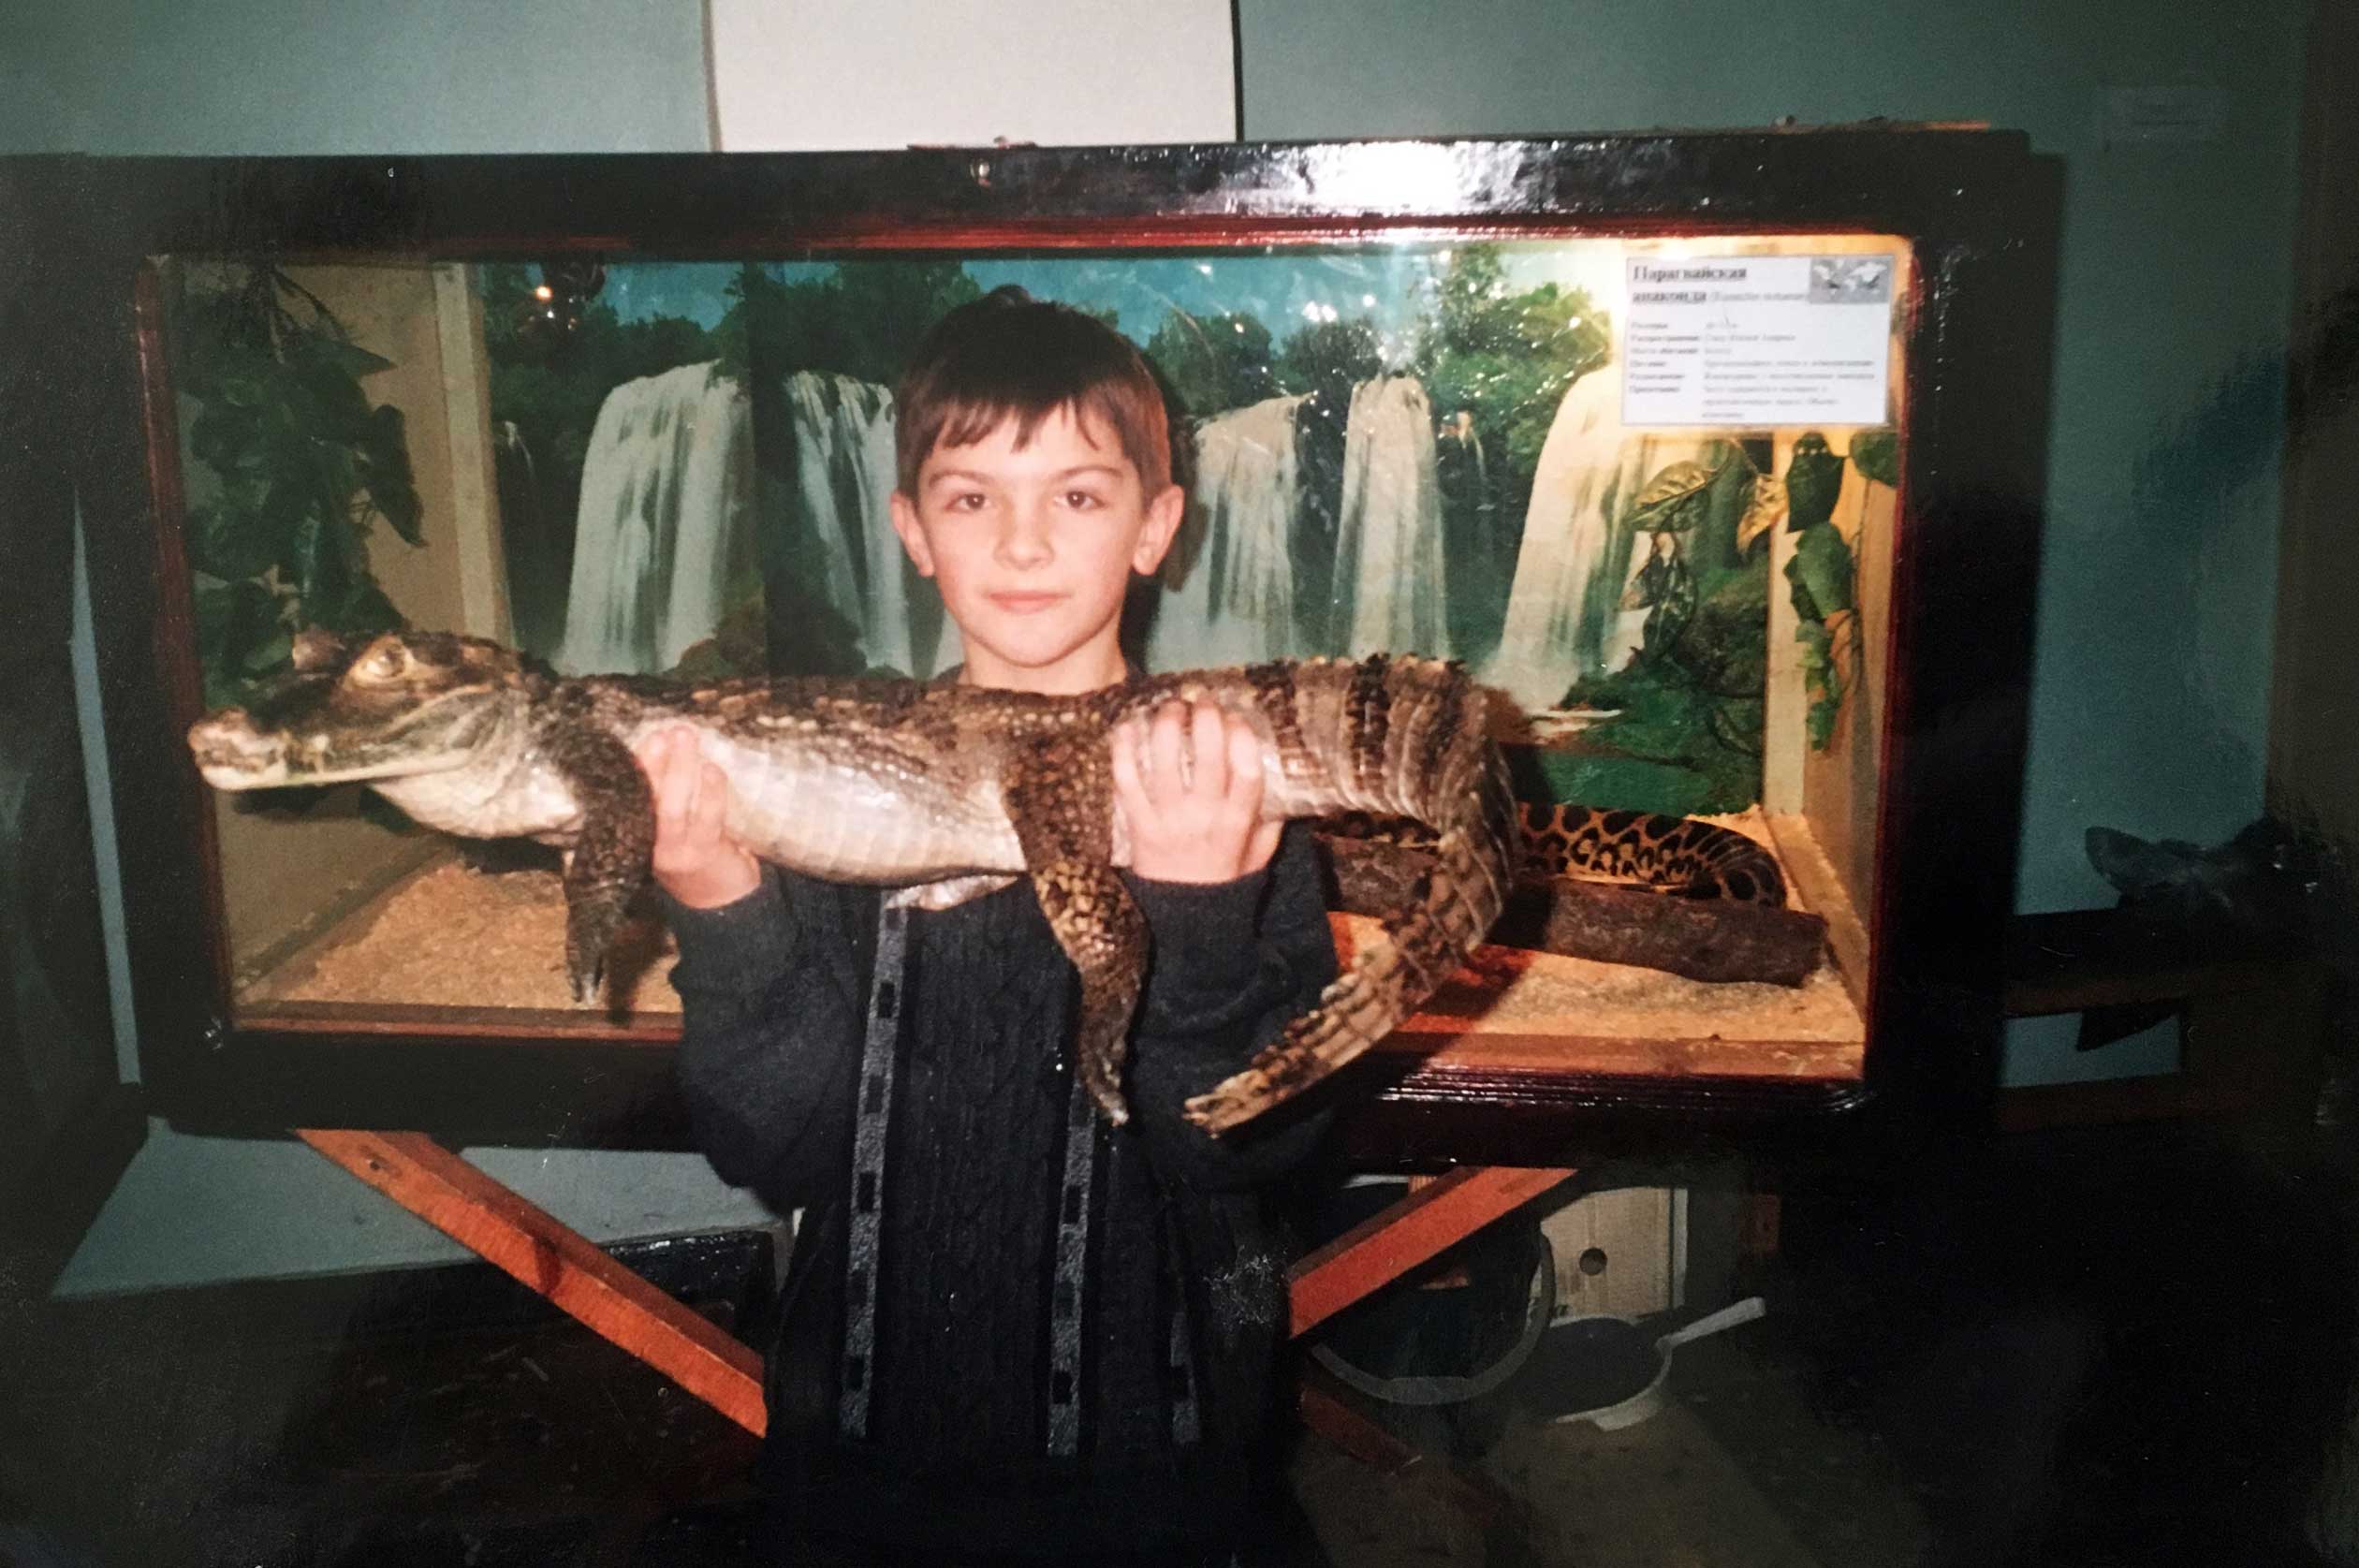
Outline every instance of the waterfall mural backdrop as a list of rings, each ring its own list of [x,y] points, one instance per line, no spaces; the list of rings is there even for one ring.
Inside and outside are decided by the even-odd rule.
[[[1759,799],[1768,596],[1769,446],[1732,432],[1623,429],[1613,356],[1624,244],[1612,239],[1079,256],[618,265],[561,339],[530,330],[533,268],[481,267],[503,533],[518,640],[564,671],[940,673],[961,656],[930,587],[909,568],[886,520],[894,468],[891,386],[919,338],[946,310],[1009,282],[1096,314],[1140,344],[1170,391],[1192,508],[1169,560],[1138,597],[1136,652],[1154,669],[1383,650],[1459,658],[1537,718],[1526,783],[1537,793],[1678,812],[1736,809]]]

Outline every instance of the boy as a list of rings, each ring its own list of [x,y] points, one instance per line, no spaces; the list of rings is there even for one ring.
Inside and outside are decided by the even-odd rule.
[[[1073,1072],[1074,977],[1027,881],[938,914],[885,911],[878,889],[825,885],[762,866],[719,833],[726,781],[678,730],[644,747],[659,818],[654,866],[681,945],[681,1082],[700,1142],[719,1174],[802,1218],[769,1364],[762,1487],[783,1530],[780,1561],[927,1561],[1064,1557],[1089,1562],[1225,1563],[1250,1536],[1275,1475],[1267,1443],[1284,1306],[1283,1262],[1253,1192],[1311,1150],[1319,1120],[1217,1143],[1180,1118],[1180,1104],[1240,1066],[1334,976],[1336,960],[1305,839],[1258,820],[1261,766],[1251,730],[1212,705],[1172,706],[1115,738],[1112,772],[1134,855],[1127,880],[1153,937],[1125,1082],[1132,1122],[1116,1130],[1099,1119]],[[953,313],[928,338],[899,390],[894,526],[917,571],[934,579],[964,639],[963,683],[1050,693],[1080,693],[1127,679],[1117,626],[1131,575],[1155,569],[1182,517],[1162,396],[1136,348],[1081,313],[1005,290]]]

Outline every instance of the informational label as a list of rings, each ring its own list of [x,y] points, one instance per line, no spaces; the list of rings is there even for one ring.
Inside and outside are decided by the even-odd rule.
[[[1886,422],[1894,255],[1846,255],[1671,258],[1634,256],[1626,262],[1623,406],[1624,425],[1761,428],[1804,424],[1880,425]]]

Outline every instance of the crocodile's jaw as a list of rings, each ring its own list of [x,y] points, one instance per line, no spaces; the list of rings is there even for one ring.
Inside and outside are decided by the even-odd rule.
[[[433,773],[462,767],[473,755],[472,747],[426,752],[390,747],[363,749],[359,755],[330,755],[326,738],[263,732],[242,711],[230,710],[203,718],[191,727],[187,738],[199,772],[209,785],[227,791],[369,782]]]

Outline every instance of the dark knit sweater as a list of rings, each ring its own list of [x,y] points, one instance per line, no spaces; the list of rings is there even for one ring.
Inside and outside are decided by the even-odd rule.
[[[1260,1188],[1304,1158],[1323,1129],[1317,1117],[1263,1135],[1214,1140],[1180,1118],[1180,1104],[1238,1068],[1334,976],[1335,958],[1306,835],[1290,828],[1268,870],[1226,885],[1196,887],[1126,879],[1151,931],[1152,953],[1126,1074],[1131,1123],[1112,1129],[1074,1089],[1076,979],[1026,881],[949,911],[895,916],[903,960],[879,975],[880,893],[767,871],[760,889],[721,911],[671,910],[682,957],[673,977],[685,1009],[680,1077],[699,1141],[719,1175],[802,1217],[769,1368],[765,1489],[810,1529],[932,1550],[1104,1554],[1225,1544],[1239,1536],[1266,1474],[1275,1355],[1284,1320],[1283,1252],[1264,1218]]]

